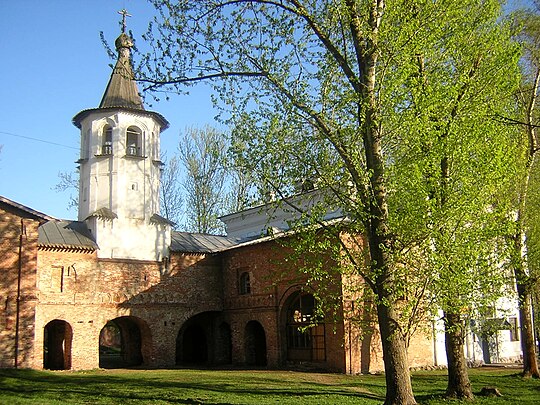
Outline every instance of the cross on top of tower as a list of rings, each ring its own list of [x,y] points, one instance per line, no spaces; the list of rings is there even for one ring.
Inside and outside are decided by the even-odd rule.
[[[122,33],[125,33],[126,31],[126,17],[131,17],[131,16],[127,11],[126,9],[123,9],[117,12],[122,15]]]

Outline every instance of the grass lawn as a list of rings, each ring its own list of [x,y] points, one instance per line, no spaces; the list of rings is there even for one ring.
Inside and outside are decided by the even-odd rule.
[[[197,404],[381,404],[384,399],[385,385],[384,376],[378,375],[361,376],[283,371],[235,370],[197,370],[185,369],[163,370],[98,370],[77,372],[63,371],[7,370],[0,370],[0,404]],[[483,386],[497,386],[504,396],[499,398],[477,397],[476,404],[540,404],[540,380],[524,380],[517,375],[518,369],[490,368],[470,369],[470,375],[474,391],[477,395]],[[458,401],[446,401],[441,398],[445,388],[446,376],[445,371],[426,371],[413,373],[413,384],[417,400],[422,404],[458,404]]]

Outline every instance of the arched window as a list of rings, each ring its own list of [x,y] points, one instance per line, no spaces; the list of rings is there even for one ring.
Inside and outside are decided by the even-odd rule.
[[[140,129],[136,127],[132,126],[127,129],[126,136],[126,155],[131,156],[142,156],[141,145],[141,138],[142,133]]]
[[[244,272],[240,275],[239,284],[239,290],[241,295],[251,294],[250,276],[249,272]]]
[[[313,295],[298,292],[292,299],[287,309],[286,329],[287,341],[287,359],[291,361],[326,361],[325,348],[325,328],[324,323],[317,319],[315,311],[316,305],[316,301]]]
[[[110,125],[106,125],[103,127],[102,138],[102,149],[101,153],[104,155],[111,155],[113,150],[112,147],[112,128]]]

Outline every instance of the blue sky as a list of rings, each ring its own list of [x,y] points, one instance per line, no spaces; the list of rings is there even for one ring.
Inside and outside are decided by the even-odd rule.
[[[71,122],[72,117],[81,110],[98,106],[110,75],[110,60],[100,40],[99,33],[101,30],[110,44],[120,34],[118,10],[126,8],[132,16],[128,18],[128,27],[137,39],[143,34],[154,10],[145,0],[0,0],[0,76],[3,82],[0,97],[0,145],[4,146],[0,154],[0,194],[34,209],[59,218],[77,218],[76,210],[67,211],[68,193],[56,193],[52,188],[59,182],[58,173],[74,171],[78,157],[79,132]],[[173,96],[171,101],[154,104],[151,109],[164,115],[172,125],[162,135],[162,149],[170,156],[175,153],[180,133],[188,126],[200,126],[212,123],[216,112],[212,107],[209,89],[203,85],[190,89],[190,95]],[[527,4],[529,0],[513,0],[512,4]],[[46,143],[26,138],[42,139]]]
[[[0,0],[0,76],[3,81],[0,94],[0,143],[3,147],[0,153],[0,195],[55,217],[74,219],[78,216],[75,210],[67,211],[69,194],[56,192],[52,189],[58,182],[58,173],[74,171],[79,149],[79,131],[71,122],[72,117],[81,110],[98,106],[111,73],[110,60],[100,40],[99,32],[103,31],[108,42],[112,44],[120,32],[119,22],[121,17],[116,11],[126,8],[132,16],[127,19],[128,29],[132,30],[136,40],[145,31],[147,23],[153,14],[153,8],[144,0]],[[190,89],[190,95],[174,96],[171,101],[154,104],[151,109],[164,115],[172,125],[162,135],[162,149],[171,156],[176,150],[180,132],[188,126],[200,126],[212,123],[216,112],[212,107],[209,89],[203,86]],[[26,138],[42,139],[46,143]]]

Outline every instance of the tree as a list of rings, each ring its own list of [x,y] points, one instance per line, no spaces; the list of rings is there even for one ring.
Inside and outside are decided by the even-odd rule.
[[[507,279],[504,267],[508,257],[501,240],[508,230],[505,219],[511,201],[507,198],[510,194],[515,159],[511,152],[516,150],[517,143],[513,140],[514,130],[493,118],[494,112],[508,110],[512,105],[511,93],[515,89],[517,74],[517,47],[509,42],[510,32],[507,26],[495,24],[500,12],[496,3],[484,3],[480,6],[470,3],[462,10],[448,10],[447,18],[431,29],[431,36],[426,39],[435,46],[427,46],[418,54],[417,73],[412,79],[409,111],[401,114],[407,143],[418,148],[413,159],[402,158],[397,161],[406,165],[396,168],[410,175],[408,183],[397,183],[396,206],[404,206],[423,211],[428,232],[424,243],[418,245],[432,272],[428,290],[443,313],[448,370],[447,397],[473,398],[463,350],[467,320],[476,308],[484,307],[494,302],[504,291]],[[454,24],[460,19],[451,16],[453,12],[471,12],[475,16],[458,30]],[[401,221],[414,219],[406,211]],[[411,149],[405,148],[396,152],[411,154]],[[499,42],[506,37],[506,44]],[[406,114],[413,115],[404,120]]]
[[[164,166],[161,174],[160,195],[160,202],[161,212],[164,217],[175,224],[176,228],[180,225],[181,221],[183,202],[182,191],[180,185],[181,167],[180,160],[177,156],[173,156],[170,160],[164,159]]]
[[[522,123],[523,133],[521,162],[522,166],[517,184],[517,202],[515,223],[515,230],[513,235],[514,253],[513,267],[519,302],[519,314],[523,359],[523,376],[540,378],[535,343],[532,314],[532,295],[538,280],[538,269],[540,269],[540,235],[537,224],[540,220],[537,209],[540,198],[536,190],[540,183],[538,163],[539,138],[537,129],[538,111],[537,100],[540,88],[540,28],[539,3],[535,1],[536,11],[520,11],[514,15],[517,23],[522,26],[518,38],[524,47],[524,54],[522,67],[524,81],[518,96],[523,117],[513,122]]]
[[[296,182],[316,178],[319,186],[325,189],[323,206],[342,207],[348,218],[347,232],[365,235],[366,244],[351,249],[345,242],[341,246],[347,259],[346,268],[352,269],[373,291],[383,349],[387,392],[385,404],[414,404],[406,351],[406,334],[401,325],[402,308],[400,303],[407,286],[408,269],[402,266],[403,251],[412,249],[432,234],[433,222],[426,212],[426,186],[402,171],[404,160],[431,153],[430,140],[440,138],[441,131],[430,117],[446,116],[460,86],[447,81],[456,79],[438,73],[468,66],[457,66],[447,52],[445,40],[471,26],[478,27],[485,24],[497,31],[497,1],[456,1],[438,2],[327,0],[312,2],[297,0],[266,0],[175,2],[154,0],[160,14],[145,36],[155,48],[142,62],[152,73],[146,79],[148,89],[178,88],[204,80],[211,80],[223,102],[233,110],[230,123],[236,124],[235,117],[250,115],[251,135],[243,139],[246,156],[272,191],[283,197],[294,193]],[[497,54],[488,58],[493,74],[511,81],[513,77],[512,47],[505,32],[500,29],[500,36],[492,35],[489,41],[476,41],[475,53]],[[441,91],[436,103],[421,107],[433,109],[418,116],[413,113],[417,94],[424,94],[418,72],[423,66],[433,87]],[[481,94],[493,84],[506,95],[506,85],[482,75],[469,80],[482,82],[476,87]],[[396,190],[411,189],[417,209],[411,201],[401,208]],[[323,226],[324,207],[304,213],[308,220]],[[451,125],[459,124],[458,118],[473,112],[457,109]],[[482,6],[491,11],[488,21],[480,21]],[[467,35],[458,35],[463,45],[469,45]],[[417,127],[413,137],[407,130]],[[467,75],[457,75],[456,80],[463,79]],[[475,119],[487,119],[483,114]]]
[[[226,144],[224,135],[216,129],[208,126],[199,129],[194,127],[188,128],[183,138],[179,144],[179,157],[186,169],[186,173],[183,184],[186,194],[186,228],[190,231],[205,233],[211,233],[222,232],[222,227],[217,217],[222,213],[222,200],[225,194],[226,173],[224,166],[224,154],[226,150]]]
[[[79,180],[78,173],[72,172],[58,172],[59,181],[53,188],[54,191],[59,192],[69,192],[69,198],[67,207],[69,210],[74,209],[78,209],[79,201]]]

